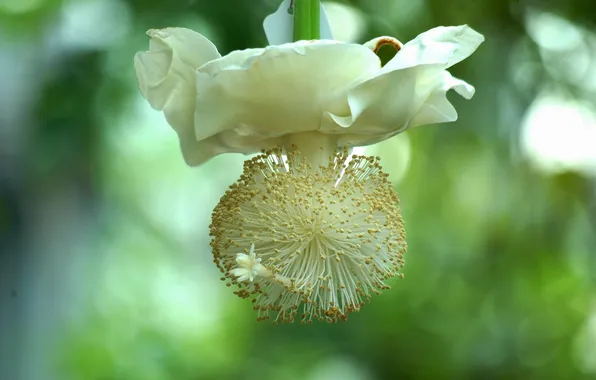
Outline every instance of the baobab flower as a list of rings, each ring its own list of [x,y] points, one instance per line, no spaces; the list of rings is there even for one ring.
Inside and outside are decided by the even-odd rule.
[[[439,27],[423,33],[404,45],[391,37],[381,37],[363,45],[324,40],[304,41],[233,52],[222,57],[207,38],[188,29],[174,28],[149,31],[151,49],[134,57],[140,91],[154,108],[163,111],[168,122],[178,134],[184,159],[191,166],[198,165],[221,153],[262,153],[245,162],[243,175],[224,195],[212,215],[211,235],[214,260],[230,285],[238,286],[237,295],[252,299],[260,319],[272,318],[283,322],[321,320],[332,322],[346,319],[350,312],[359,310],[372,294],[387,288],[386,279],[400,274],[406,249],[405,235],[397,195],[379,163],[379,157],[349,156],[349,149],[382,141],[415,126],[456,120],[457,113],[445,95],[450,88],[469,100],[475,89],[464,81],[453,77],[446,69],[471,55],[483,40],[481,35],[465,25],[456,27]],[[397,53],[384,66],[375,52],[383,45],[393,46]]]

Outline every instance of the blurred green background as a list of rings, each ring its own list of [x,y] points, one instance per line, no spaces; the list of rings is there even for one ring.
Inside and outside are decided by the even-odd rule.
[[[279,325],[257,322],[249,301],[238,299],[220,280],[207,243],[210,213],[225,189],[240,175],[243,156],[221,156],[196,169],[184,165],[175,134],[138,93],[132,63],[134,52],[148,49],[147,28],[189,26],[214,41],[222,53],[267,44],[260,23],[277,8],[280,0],[0,0],[0,297],[1,301],[0,378],[8,380],[53,380],[346,379],[595,379],[596,369],[596,2],[592,0],[351,0],[325,3],[336,39],[361,42],[380,35],[392,35],[405,42],[433,26],[469,24],[485,36],[487,41],[469,58],[450,71],[474,85],[478,92],[470,102],[451,94],[461,118],[455,123],[417,128],[364,151],[380,156],[401,198],[409,245],[404,279],[391,281],[392,287],[343,324]]]

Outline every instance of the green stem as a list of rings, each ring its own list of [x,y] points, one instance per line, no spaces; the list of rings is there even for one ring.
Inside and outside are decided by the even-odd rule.
[[[294,10],[293,8],[294,26],[293,33],[294,41],[305,40],[314,40],[320,38],[320,0],[294,0]]]
[[[310,10],[310,19],[311,17],[310,28],[311,40],[315,40],[320,39],[320,0],[310,0],[311,5]]]

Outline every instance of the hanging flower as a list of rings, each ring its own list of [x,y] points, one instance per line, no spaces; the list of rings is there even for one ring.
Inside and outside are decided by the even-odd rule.
[[[482,36],[467,26],[433,28],[404,45],[390,37],[382,37],[361,45],[322,40],[298,42],[233,52],[222,57],[212,43],[201,35],[187,29],[175,28],[149,31],[150,51],[136,54],[135,64],[140,90],[153,108],[163,111],[168,122],[178,134],[185,161],[191,166],[198,165],[221,153],[263,153],[245,162],[243,175],[225,194],[213,212],[211,230],[214,259],[229,284],[237,286],[239,297],[252,298],[260,319],[274,318],[283,322],[292,322],[298,316],[305,323],[314,318],[331,322],[345,319],[349,312],[356,311],[374,294],[388,287],[384,281],[400,273],[406,246],[398,198],[379,163],[379,158],[348,155],[348,148],[376,143],[415,126],[456,120],[458,114],[445,96],[450,88],[469,100],[474,94],[474,87],[450,75],[446,69],[471,55],[483,40]],[[393,46],[397,54],[383,66],[376,52],[383,45]]]

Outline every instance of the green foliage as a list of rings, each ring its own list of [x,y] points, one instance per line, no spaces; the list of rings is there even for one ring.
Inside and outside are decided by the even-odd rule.
[[[476,86],[478,95],[470,102],[453,98],[461,116],[455,123],[412,130],[400,141],[375,147],[392,177],[401,199],[408,237],[405,278],[391,282],[392,289],[375,298],[344,325],[274,326],[255,322],[250,303],[231,295],[211,262],[207,232],[211,212],[223,190],[237,178],[241,168],[241,157],[219,157],[201,169],[185,169],[172,131],[138,98],[132,65],[132,54],[147,47],[142,35],[149,26],[184,25],[204,32],[219,43],[222,52],[264,45],[260,21],[277,7],[277,1],[245,1],[239,2],[118,0],[130,13],[125,35],[90,50],[62,53],[54,70],[40,84],[34,118],[39,127],[32,133],[35,146],[26,165],[27,181],[39,187],[83,177],[101,213],[99,239],[89,241],[104,263],[98,268],[86,268],[85,276],[99,273],[97,283],[86,288],[85,303],[74,318],[63,323],[54,355],[58,378],[78,380],[313,379],[335,360],[350,371],[338,378],[370,379],[581,379],[596,375],[596,333],[594,304],[596,259],[596,225],[594,176],[579,170],[556,172],[540,171],[520,150],[523,115],[534,98],[545,86],[558,85],[586,100],[594,95],[571,83],[561,83],[538,54],[516,54],[522,43],[538,50],[521,21],[526,3],[491,0],[473,5],[468,1],[429,1],[417,7],[390,0],[358,0],[341,2],[363,12],[369,27],[361,39],[389,33],[404,41],[435,25],[470,24],[488,39],[474,56],[451,71]],[[596,13],[596,2],[548,1],[550,11],[582,24],[593,37],[596,26],[586,15]],[[31,34],[36,42],[38,23],[55,17],[56,2],[49,1],[29,16],[1,13],[1,17]],[[525,64],[545,74],[522,91],[512,71]],[[401,3],[407,15],[387,12]],[[505,108],[502,96],[519,108]]]

